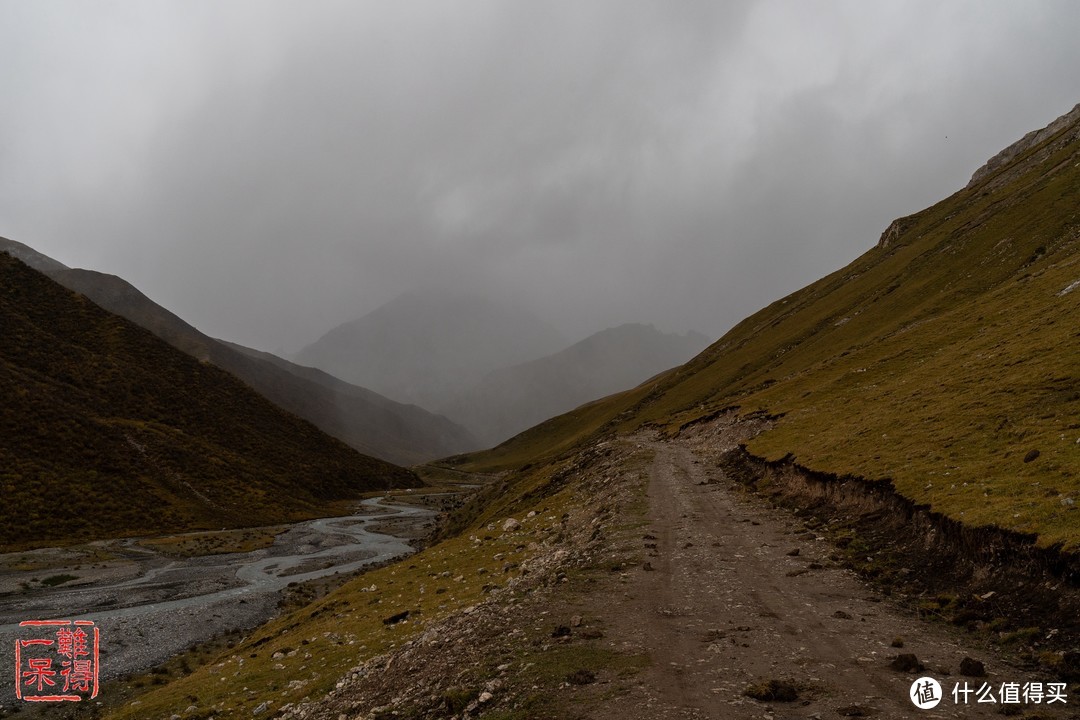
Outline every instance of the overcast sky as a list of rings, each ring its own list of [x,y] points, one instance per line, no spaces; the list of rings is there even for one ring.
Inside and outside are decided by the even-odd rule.
[[[717,337],[744,316],[854,259],[871,246],[893,218],[919,210],[961,188],[975,169],[997,151],[1080,103],[1080,3],[975,1],[819,2],[559,0],[360,2],[0,0],[0,233],[70,265],[116,273],[209,334],[271,350],[294,351],[340,322],[360,316],[403,291],[435,284],[521,300],[574,339],[621,322],[650,322],[667,331],[695,329]]]

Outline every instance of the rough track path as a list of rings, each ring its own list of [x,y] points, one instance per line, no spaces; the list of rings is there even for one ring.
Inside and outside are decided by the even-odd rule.
[[[1002,682],[1051,681],[1013,668],[982,648],[964,646],[964,635],[950,627],[925,622],[894,609],[861,580],[829,558],[836,550],[786,511],[774,509],[734,487],[709,460],[717,448],[688,441],[640,441],[655,454],[648,491],[650,509],[648,530],[642,540],[650,567],[634,570],[622,596],[599,598],[593,611],[607,623],[609,640],[624,650],[650,653],[652,666],[630,692],[605,703],[594,718],[834,718],[862,713],[872,717],[999,717],[1002,704],[955,704],[951,694],[956,682],[975,688],[988,681],[996,698]],[[796,702],[759,702],[742,694],[750,684],[770,679],[791,680],[800,688]],[[910,685],[921,674],[939,679],[945,698],[936,709],[920,711],[907,699]],[[1080,698],[1069,698],[1069,704],[1012,705],[1028,714],[1072,715]],[[889,661],[900,653],[914,653],[928,669],[915,675],[890,670]],[[964,678],[957,671],[965,655],[985,661],[989,678]],[[895,638],[903,638],[903,650],[890,647]]]

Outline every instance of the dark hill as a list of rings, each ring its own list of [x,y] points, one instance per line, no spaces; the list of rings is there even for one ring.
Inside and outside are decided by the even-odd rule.
[[[222,345],[246,358],[249,369],[242,360],[217,351],[212,356],[213,361],[238,375],[279,405],[313,422],[326,432],[343,440],[363,452],[400,464],[414,464],[483,446],[467,429],[447,418],[414,405],[398,403],[368,389],[346,382],[319,369],[298,365],[271,354],[219,340]]]
[[[4,501],[0,506],[0,546],[11,549],[123,535],[270,523],[324,514],[335,501],[352,498],[366,491],[420,484],[411,472],[362,455],[267,401],[227,372],[178,351],[146,330],[66,289],[7,254],[0,255],[0,397],[5,398],[0,415],[0,483]]]
[[[0,238],[0,250],[20,258],[66,287],[84,295],[100,306],[140,325],[172,345],[198,359],[208,361],[234,374],[280,407],[308,421],[361,452],[398,464],[409,465],[479,447],[479,443],[463,428],[447,419],[418,407],[394,402],[371,391],[339,380],[317,370],[296,365],[275,356],[210,338],[171,312],[155,303],[125,280],[113,275],[87,270],[70,268],[20,243]]]

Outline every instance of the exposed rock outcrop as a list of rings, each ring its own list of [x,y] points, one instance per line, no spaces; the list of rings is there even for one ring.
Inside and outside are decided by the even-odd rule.
[[[984,178],[998,169],[1006,165],[1022,153],[1032,148],[1072,125],[1080,121],[1080,103],[1068,113],[1060,117],[1041,130],[1035,130],[1028,133],[1022,138],[995,155],[974,173],[965,189],[971,188]]]

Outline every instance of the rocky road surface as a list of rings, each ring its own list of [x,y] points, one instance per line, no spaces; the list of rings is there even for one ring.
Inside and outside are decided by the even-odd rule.
[[[988,635],[969,634],[949,624],[923,621],[859,578],[836,547],[792,513],[773,506],[723,474],[720,458],[768,423],[727,417],[683,431],[678,439],[660,440],[645,434],[602,441],[579,451],[561,479],[573,488],[573,505],[558,522],[540,497],[533,513],[489,524],[488,533],[511,532],[530,559],[522,560],[522,572],[475,606],[434,619],[387,655],[360,658],[329,695],[284,707],[282,717],[308,720],[507,717],[539,719],[654,720],[825,718],[858,717],[901,718],[1077,717],[1080,697],[1055,698],[1059,680],[1016,667],[984,642]],[[921,710],[908,698],[915,681],[926,676],[939,682],[938,706]]]
[[[683,718],[992,717],[1003,715],[1074,716],[1080,696],[1048,704],[1046,693],[1053,678],[1035,676],[1014,667],[949,626],[923,621],[899,610],[839,563],[833,546],[786,511],[774,509],[723,477],[713,458],[736,442],[721,427],[717,433],[666,442],[645,439],[641,443],[655,453],[648,484],[649,520],[643,539],[647,562],[618,593],[598,599],[590,609],[607,627],[607,639],[622,651],[647,653],[653,662],[632,689],[602,703],[589,717],[614,720]],[[944,698],[935,709],[918,709],[908,697],[914,680],[924,675],[938,680]],[[1002,683],[1043,683],[1043,702],[1002,704]],[[895,670],[889,665],[902,653],[911,653],[927,668],[921,672]],[[983,662],[988,677],[963,676],[959,673],[965,657]],[[975,690],[964,703],[953,700],[955,685]],[[744,694],[754,684],[774,699],[756,700]],[[997,702],[978,702],[978,690],[986,683]],[[793,690],[798,697],[777,701]]]

